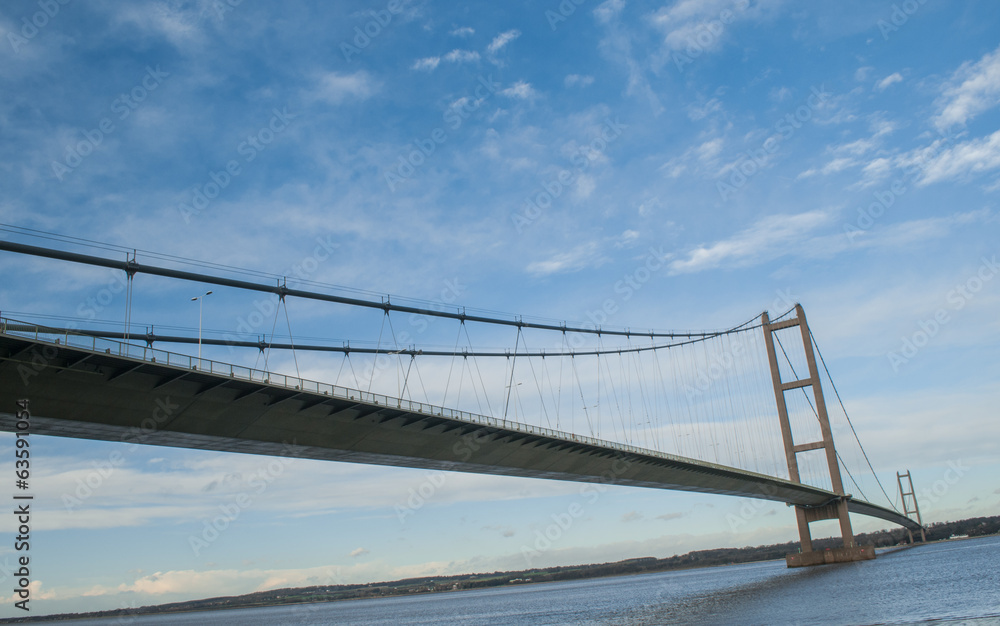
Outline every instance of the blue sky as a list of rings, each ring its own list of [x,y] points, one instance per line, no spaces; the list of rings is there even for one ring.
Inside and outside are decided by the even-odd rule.
[[[182,257],[363,291],[555,320],[593,321],[609,299],[614,306],[604,325],[645,329],[716,329],[801,302],[862,440],[883,479],[909,467],[919,491],[940,487],[920,503],[930,521],[1000,512],[997,344],[1000,339],[997,194],[1000,187],[1000,46],[992,2],[849,2],[797,4],[779,0],[545,2],[453,4],[402,0],[382,3],[60,2],[6,2],[0,12],[0,222]],[[793,514],[784,506],[672,492],[611,488],[594,503],[574,484],[88,442],[37,438],[34,596],[37,613],[113,608],[287,586],[526,567],[521,548],[577,502],[585,512],[534,564],[549,565],[666,555],[702,548],[794,539]],[[125,301],[113,272],[3,253],[0,310],[13,317],[64,316],[111,327],[123,321]],[[294,300],[278,315],[262,297],[219,289],[204,301],[205,335],[283,332],[297,338],[375,344],[384,327],[380,315]],[[133,301],[133,323],[196,332],[199,312],[190,298],[212,287],[140,276]],[[346,385],[340,356],[274,354],[270,368]],[[455,346],[455,323],[398,316],[391,332],[408,332],[408,344]],[[210,546],[195,554],[188,539],[242,493],[250,502]],[[513,347],[512,332],[469,326],[473,345]],[[434,394],[446,377],[447,363],[427,363],[421,375]],[[205,348],[206,357],[253,365],[258,355]],[[62,498],[89,478],[99,486],[72,508]],[[413,493],[430,494],[410,515],[398,515]],[[12,458],[12,437],[4,435],[1,457]],[[13,541],[0,548],[0,561],[14,557]],[[2,232],[6,239],[39,243],[26,235]],[[526,335],[530,348],[552,340]],[[376,382],[391,391],[395,375]]]

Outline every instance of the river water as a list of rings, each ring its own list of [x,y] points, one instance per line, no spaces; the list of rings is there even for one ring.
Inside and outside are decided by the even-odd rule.
[[[227,626],[348,624],[361,626],[424,624],[513,625],[600,624],[911,624],[945,620],[948,626],[1000,624],[1000,536],[939,543],[881,554],[873,561],[790,570],[780,561],[569,582],[550,583],[412,596],[279,607],[66,622],[60,624],[212,625]]]

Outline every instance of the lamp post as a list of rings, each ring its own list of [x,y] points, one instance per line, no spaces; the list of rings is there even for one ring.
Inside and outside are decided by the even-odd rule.
[[[202,322],[203,300],[206,296],[210,295],[214,292],[210,290],[203,295],[191,298],[191,301],[199,301],[199,322],[198,345],[198,353],[199,369],[201,365],[201,351],[202,329]]]

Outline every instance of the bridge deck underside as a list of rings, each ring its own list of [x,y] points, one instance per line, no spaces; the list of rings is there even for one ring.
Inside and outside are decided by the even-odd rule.
[[[183,368],[7,334],[0,334],[0,430],[14,431],[15,400],[29,398],[33,434],[266,455],[587,482],[710,493],[770,500],[806,506],[822,506],[837,497],[830,491],[756,473],[651,451],[617,449],[574,438],[571,434],[542,434],[509,422],[504,426],[486,425],[430,413],[315,393]],[[850,500],[850,511],[880,518],[916,529],[919,525],[897,512],[861,501]]]

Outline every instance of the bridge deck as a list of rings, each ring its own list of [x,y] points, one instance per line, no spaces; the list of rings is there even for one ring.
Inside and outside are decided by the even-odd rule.
[[[770,500],[817,507],[838,497],[830,491],[761,474],[631,446],[217,362],[119,342],[73,335],[50,338],[3,329],[0,339],[0,430],[13,430],[15,400],[30,399],[32,432],[37,434],[222,451],[599,483],[710,493]],[[895,511],[852,498],[849,509],[918,530],[920,525]]]

